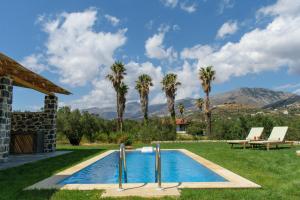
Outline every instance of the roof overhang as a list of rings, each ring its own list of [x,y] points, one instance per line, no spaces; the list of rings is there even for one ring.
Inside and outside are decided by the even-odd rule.
[[[30,88],[45,94],[49,95],[53,95],[56,93],[68,95],[72,93],[63,88],[58,86],[52,82],[28,69],[23,66],[14,60],[5,55],[1,53],[0,54],[0,76],[4,76],[5,75],[10,76],[13,80],[13,85],[19,86],[21,87]]]

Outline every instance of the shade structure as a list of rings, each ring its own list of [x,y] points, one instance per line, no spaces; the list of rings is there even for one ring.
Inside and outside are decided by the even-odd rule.
[[[69,91],[57,85],[38,74],[26,68],[16,61],[0,52],[0,76],[10,76],[13,80],[13,85],[28,88],[30,88],[45,94],[50,95],[54,95],[54,93],[64,94],[67,95],[72,94]]]

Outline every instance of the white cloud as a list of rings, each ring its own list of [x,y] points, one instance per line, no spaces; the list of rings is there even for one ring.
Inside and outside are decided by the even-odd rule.
[[[124,79],[125,83],[129,86],[129,91],[127,97],[127,102],[139,100],[138,92],[135,89],[135,82],[138,76],[145,73],[152,77],[153,85],[150,89],[149,98],[149,103],[152,104],[162,103],[166,102],[166,98],[164,94],[161,89],[161,81],[165,73],[172,72],[178,74],[178,79],[182,84],[178,89],[176,99],[180,99],[188,97],[198,97],[200,89],[200,83],[197,77],[198,72],[197,63],[191,64],[184,62],[183,66],[164,73],[162,67],[153,65],[151,62],[138,63],[134,61],[131,61],[125,65],[127,74]],[[74,108],[101,107],[99,108],[115,106],[115,92],[112,87],[110,82],[104,79],[99,79],[94,81],[93,82],[93,89],[86,95],[76,100],[69,103]]]
[[[181,67],[174,71],[174,73],[176,73],[178,77],[178,81],[180,81],[182,85],[180,86],[179,86],[177,94],[176,99],[181,99],[189,97],[194,98],[199,97],[199,93],[201,89],[200,80],[199,82],[198,75],[198,68],[197,63],[195,63],[191,64],[186,61],[185,61],[182,67]]]
[[[180,4],[180,8],[185,11],[189,13],[192,13],[196,11],[197,9],[197,4],[194,3],[189,5],[185,2],[184,2]]]
[[[198,79],[198,69],[203,66],[214,65],[217,72],[217,82],[227,81],[234,76],[241,76],[252,73],[277,70],[283,67],[288,67],[290,71],[300,73],[300,60],[299,56],[300,48],[300,3],[296,4],[292,1],[280,0],[275,4],[261,9],[257,12],[264,17],[272,17],[272,21],[265,28],[257,28],[243,35],[238,42],[229,42],[220,47],[198,44],[190,48],[184,48],[181,52],[180,57],[184,64],[170,70],[178,75],[178,80],[183,82],[178,91],[177,99],[188,97],[197,97],[202,88]],[[44,23],[44,29],[48,36],[46,46],[47,52],[40,59],[38,54],[33,54],[27,63],[39,64],[41,60],[46,60],[52,69],[56,70],[61,76],[61,81],[70,85],[83,85],[88,81],[92,82],[92,89],[87,94],[76,100],[64,104],[79,108],[96,106],[103,107],[115,105],[115,93],[111,85],[104,77],[109,71],[109,67],[112,63],[115,52],[126,42],[125,30],[120,30],[114,33],[106,32],[98,32],[94,30],[97,11],[89,9],[83,12],[71,13],[65,13],[52,20]],[[165,102],[165,97],[162,91],[160,82],[164,74],[168,73],[167,69],[148,62],[137,62],[131,61],[125,65],[128,73],[125,80],[129,87],[128,102],[139,99],[134,87],[138,75],[146,73],[153,77],[154,85],[150,93],[150,103],[160,103]],[[157,33],[147,39],[145,44],[146,54],[149,58],[172,60],[177,59],[177,53],[173,47],[164,46],[165,37],[170,28],[169,26],[161,26]]]
[[[78,108],[82,109],[83,108],[98,107],[100,108],[114,106],[115,102],[115,94],[114,90],[111,85],[111,84],[108,80],[104,79],[98,79],[93,81],[93,89],[87,94],[78,99],[74,100],[65,104],[69,105],[73,108]]]
[[[64,13],[52,20],[48,21],[43,24],[44,30],[48,35],[48,39],[46,43],[46,58],[49,65],[60,74],[60,82],[75,86],[82,86],[97,76],[99,76],[101,71],[106,67],[111,65],[115,59],[113,57],[116,50],[120,47],[125,44],[126,40],[125,34],[127,29],[122,29],[115,33],[107,32],[96,32],[93,28],[97,19],[97,11],[93,9],[89,9],[82,12]]]
[[[266,14],[270,14],[275,15],[274,19],[264,28],[257,28],[243,35],[239,42],[234,43],[230,42],[219,48],[215,48],[207,46],[197,45],[189,49],[184,49],[181,54],[182,58],[187,59],[198,59],[198,67],[202,66],[211,65],[215,66],[217,73],[217,81],[222,82],[227,80],[233,76],[242,76],[251,73],[258,73],[264,71],[272,71],[277,70],[282,67],[288,67],[290,72],[295,72],[300,73],[300,59],[298,53],[300,50],[300,25],[300,2],[297,4],[288,4],[283,0],[279,0],[275,5],[269,6],[260,10],[267,10]],[[278,10],[278,5],[285,5],[285,9],[281,10]],[[201,52],[204,47],[205,51]]]
[[[24,57],[22,61],[21,60],[21,64],[25,67],[28,68],[33,71],[39,73],[43,71],[48,69],[48,67],[44,64],[41,63],[43,59],[41,54],[32,54],[32,55]]]
[[[120,21],[117,17],[106,14],[106,15],[103,16],[114,26],[117,26],[118,25]]]
[[[164,101],[164,97],[161,93],[161,86],[160,82],[163,76],[162,68],[159,66],[155,66],[149,62],[139,63],[131,61],[125,65],[127,74],[124,79],[125,83],[129,86],[129,91],[127,96],[127,100],[130,101],[139,99],[138,93],[135,89],[135,82],[138,76],[145,73],[151,76],[154,84],[150,89],[150,103],[160,103]],[[98,107],[103,107],[114,106],[116,97],[115,96],[115,92],[112,87],[110,82],[104,79],[98,79],[93,82],[94,88],[86,95],[79,99],[72,102],[71,103],[72,106],[77,108]]]
[[[292,84],[288,83],[290,84],[286,84],[274,87],[275,90],[286,90],[298,88],[300,87],[300,83]]]
[[[154,20],[151,20],[145,24],[145,27],[150,30],[153,28]]]
[[[274,87],[275,90],[284,91],[286,91],[291,92],[295,94],[300,95],[300,83],[290,83],[286,84]]]
[[[180,30],[180,26],[178,24],[174,24],[172,27],[172,30],[175,31],[179,31]]]
[[[283,16],[287,16],[285,17],[292,16],[299,16],[299,13],[300,1],[294,0],[278,0],[277,3],[273,4],[273,5],[261,8],[258,12],[258,14],[266,15],[270,15],[279,16],[277,15]]]
[[[217,33],[216,38],[220,38],[221,39],[229,35],[231,35],[235,33],[238,29],[238,25],[236,21],[227,21],[227,22],[223,24],[220,28]]]
[[[163,6],[174,8],[177,6],[178,2],[178,0],[161,0],[161,2],[165,5]]]
[[[202,58],[212,53],[213,53],[214,49],[211,46],[207,45],[195,45],[194,47],[190,48],[184,48],[182,52],[181,53],[181,58],[186,59],[195,59]]]
[[[136,90],[134,89],[135,85],[135,81],[136,81],[138,76],[142,74],[147,74],[151,76],[152,78],[153,83],[153,87],[151,87],[150,94],[150,99],[154,99],[156,95],[161,92],[161,85],[160,83],[163,77],[163,72],[161,67],[159,66],[154,66],[152,63],[148,62],[140,63],[142,64],[132,61],[126,65],[127,73],[127,75],[125,79],[125,82],[133,89],[129,91],[129,95],[132,101],[133,100],[138,99],[138,95]]]
[[[188,1],[182,1],[179,5],[179,0],[161,0],[161,2],[162,2],[164,6],[171,8],[174,8],[178,6],[178,7],[184,11],[189,12],[187,13],[192,13],[196,11],[197,9],[197,4],[195,3],[188,3]]]
[[[166,59],[170,61],[172,61],[177,58],[177,53],[174,49],[173,47],[166,48],[163,44],[164,39],[165,35],[169,28],[167,27],[163,28],[160,28],[158,33],[155,34],[151,37],[146,40],[145,45],[146,54],[149,58],[162,59]]]
[[[300,95],[300,89],[297,89],[292,92],[293,93],[299,95]]]
[[[295,14],[294,8],[292,8],[290,16],[286,8],[283,14],[267,7],[263,9],[269,10],[266,14],[274,16],[272,21],[264,28],[257,28],[243,35],[239,41],[234,43],[229,42],[220,47],[216,47],[208,45],[196,45],[191,48],[184,48],[181,52],[181,58],[184,62],[183,65],[171,70],[178,75],[178,80],[182,82],[182,86],[179,87],[177,99],[189,97],[197,97],[201,90],[200,83],[198,79],[198,69],[203,66],[210,65],[214,65],[217,72],[217,82],[223,82],[228,80],[233,76],[242,76],[251,73],[258,73],[264,71],[270,71],[277,70],[282,67],[289,67],[290,71],[295,71],[300,72],[300,60],[298,54],[300,51],[300,40],[298,36],[300,35],[300,15]],[[149,62],[143,63],[129,62],[126,66],[128,70],[128,76],[125,80],[131,88],[128,96],[128,100],[137,100],[138,96],[134,89],[134,81],[140,73],[144,72],[150,74],[155,81],[155,86],[151,91],[150,103],[160,103],[165,102],[165,97],[161,89],[160,81],[165,73],[160,66],[155,66]],[[105,80],[96,80],[94,89],[87,95],[77,101],[82,107],[97,106],[102,107],[106,105],[114,105],[115,94],[109,83]],[[163,44],[164,38],[168,29],[166,26],[159,29],[159,32],[151,37],[147,40],[151,45],[148,44],[148,52],[146,49],[146,55],[158,58],[166,58],[168,54]],[[298,9],[300,12],[300,5]]]
[[[235,3],[234,0],[220,0],[220,2],[218,8],[218,12],[219,14],[223,14],[223,12],[227,9],[233,8]]]

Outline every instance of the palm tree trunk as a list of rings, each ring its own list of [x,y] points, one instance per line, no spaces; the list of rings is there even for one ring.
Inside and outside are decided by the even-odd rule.
[[[121,116],[120,119],[120,132],[123,133],[123,116]]]
[[[176,117],[175,108],[174,101],[172,101],[171,112],[171,117],[174,123],[175,126],[176,124]]]
[[[117,131],[120,131],[120,96],[118,90],[117,93]]]
[[[123,132],[123,121],[124,107],[123,103],[120,102],[119,109],[120,107],[119,120],[119,128],[120,128],[119,130],[122,134]]]
[[[209,111],[208,115],[208,119],[209,121],[208,123],[209,137],[213,136],[212,135],[212,124],[211,111]]]
[[[143,100],[143,104],[142,102],[143,106],[142,104],[143,108],[141,109],[143,109],[144,119],[144,123],[147,124],[148,120],[148,95],[146,95]]]
[[[174,122],[176,121],[175,108],[173,106],[171,113],[171,117]]]
[[[205,112],[207,127],[207,134],[210,138],[211,134],[211,118],[210,109],[209,94],[210,93],[206,92],[206,97],[205,108]]]

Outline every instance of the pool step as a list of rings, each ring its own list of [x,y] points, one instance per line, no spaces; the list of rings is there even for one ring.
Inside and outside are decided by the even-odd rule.
[[[142,185],[140,186],[134,187],[130,186],[128,187],[124,187],[124,190],[122,191],[118,191],[118,190],[114,188],[110,189],[106,189],[104,193],[103,193],[101,197],[103,198],[108,197],[126,197],[130,196],[147,197],[145,198],[154,197],[174,196],[180,196],[180,190],[176,187],[170,187],[164,188],[161,190],[160,190],[155,187],[147,187],[147,185]]]
[[[154,148],[152,147],[142,147],[141,150],[142,153],[152,153],[154,150]]]

